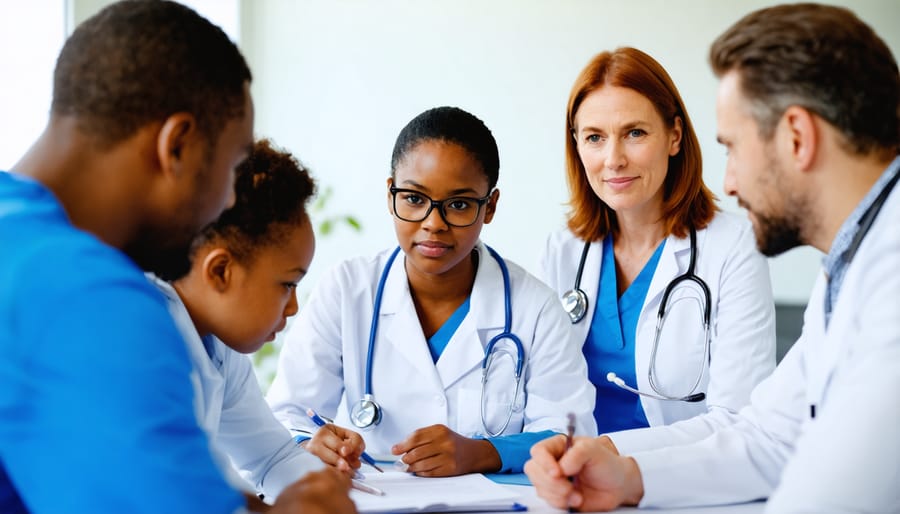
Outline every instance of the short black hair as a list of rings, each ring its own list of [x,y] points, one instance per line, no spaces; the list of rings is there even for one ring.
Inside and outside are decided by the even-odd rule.
[[[499,154],[497,144],[491,132],[479,118],[457,107],[444,106],[430,109],[413,118],[400,132],[394,146],[391,162],[391,176],[394,177],[397,167],[409,151],[419,143],[429,140],[443,141],[458,144],[473,156],[481,165],[489,183],[489,192],[496,186],[499,175]]]
[[[130,136],[147,123],[164,120],[175,112],[188,112],[195,116],[200,132],[213,142],[227,121],[243,115],[245,99],[244,84],[252,81],[251,73],[240,51],[222,30],[186,6],[168,0],[124,0],[108,6],[78,26],[66,42],[56,62],[51,112],[55,115],[75,117],[81,130],[93,137],[101,145],[110,146]]]
[[[206,227],[194,242],[193,252],[207,243],[224,244],[240,262],[251,261],[257,249],[282,243],[289,230],[308,218],[306,205],[315,192],[316,186],[307,169],[290,153],[278,148],[268,139],[262,139],[255,143],[249,156],[236,170],[235,189],[236,199],[234,205],[222,213],[218,219]]]

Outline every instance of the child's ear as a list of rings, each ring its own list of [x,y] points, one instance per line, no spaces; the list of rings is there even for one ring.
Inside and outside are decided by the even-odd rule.
[[[233,255],[226,248],[214,248],[203,258],[202,278],[204,282],[208,284],[218,292],[225,292],[229,286],[232,278],[233,266],[235,262]]]

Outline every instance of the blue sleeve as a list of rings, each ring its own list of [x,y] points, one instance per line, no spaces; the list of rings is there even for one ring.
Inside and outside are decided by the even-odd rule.
[[[31,512],[153,513],[208,512],[233,512],[244,504],[242,496],[227,485],[211,456],[205,433],[199,428],[193,408],[193,391],[189,376],[191,366],[184,343],[169,315],[163,298],[128,259],[107,247],[84,245],[68,255],[45,251],[33,256],[14,285],[17,302],[13,308],[15,326],[10,332],[15,340],[1,342],[0,378],[4,391],[0,393],[0,457],[10,480]]]
[[[536,443],[558,433],[550,430],[537,432],[526,432],[495,437],[487,439],[494,446],[501,458],[501,468],[498,473],[522,473],[525,463],[530,457],[530,448]]]

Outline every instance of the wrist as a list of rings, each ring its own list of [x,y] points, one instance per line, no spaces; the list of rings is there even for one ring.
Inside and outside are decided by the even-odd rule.
[[[624,493],[623,504],[635,506],[639,504],[644,495],[644,490],[642,477],[639,466],[634,458],[630,457],[623,457],[625,469],[624,476],[624,484],[623,491]]]
[[[474,444],[476,451],[472,452],[474,460],[471,464],[470,472],[487,473],[491,473],[499,471],[502,466],[502,462],[499,453],[493,444],[488,439],[470,439]]]

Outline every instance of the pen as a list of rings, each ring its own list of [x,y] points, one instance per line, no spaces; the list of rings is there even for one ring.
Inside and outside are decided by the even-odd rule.
[[[307,410],[307,414],[312,421],[318,426],[321,427],[326,425],[326,423],[313,409],[309,408]],[[364,451],[363,451],[360,457],[361,460],[371,466],[379,472],[384,473],[384,472],[375,462],[375,460]]]
[[[351,487],[360,491],[379,496],[384,496],[385,492],[379,489],[351,478]]]
[[[566,453],[570,450],[572,446],[575,428],[575,417],[574,413],[569,412],[567,416],[568,421],[567,425],[566,442]],[[570,475],[569,481],[575,484],[575,477]],[[571,506],[568,510],[570,512],[576,512]],[[577,487],[577,483],[575,486]]]

